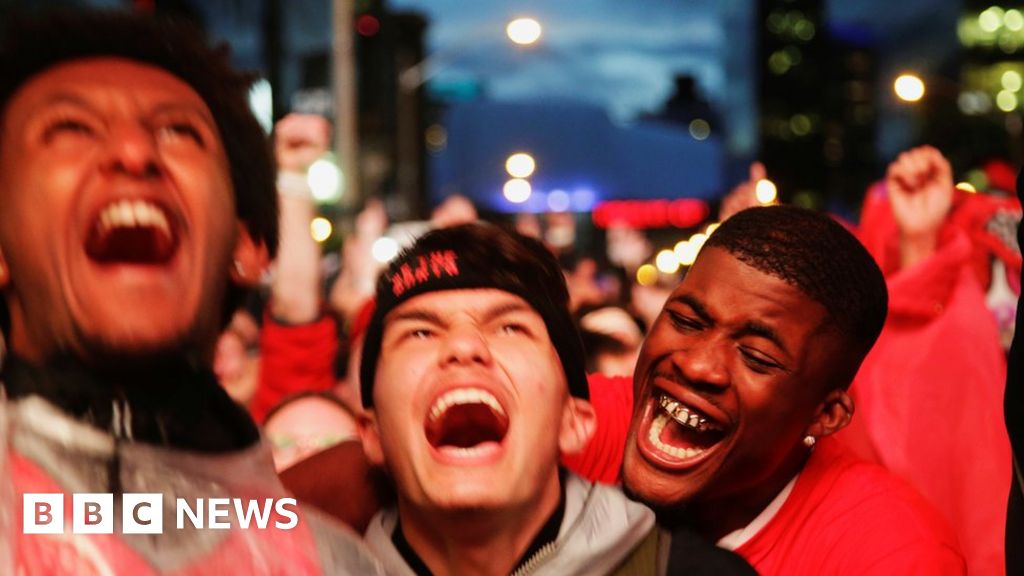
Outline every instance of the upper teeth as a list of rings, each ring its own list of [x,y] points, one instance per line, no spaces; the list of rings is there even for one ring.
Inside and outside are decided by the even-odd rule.
[[[435,420],[439,417],[452,406],[467,404],[481,403],[486,405],[499,415],[504,416],[505,412],[495,396],[486,390],[475,388],[458,388],[449,391],[442,395],[434,402],[429,414],[430,420]]]
[[[659,400],[660,407],[674,420],[681,425],[703,432],[710,430],[721,430],[719,426],[694,412],[676,400],[666,395],[662,395]]]
[[[166,234],[170,235],[170,227],[167,217],[162,209],[153,203],[142,200],[120,200],[109,205],[101,212],[100,217],[101,231],[105,232],[115,227],[155,227]]]

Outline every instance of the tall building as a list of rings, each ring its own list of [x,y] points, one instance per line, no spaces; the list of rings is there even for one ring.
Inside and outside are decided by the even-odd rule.
[[[757,89],[760,112],[760,158],[766,165],[769,175],[777,184],[781,200],[787,202],[797,199],[822,198],[826,185],[825,168],[821,160],[825,138],[824,125],[826,112],[821,75],[826,66],[823,27],[823,0],[758,0],[756,22],[759,78]]]
[[[822,125],[824,135],[822,158],[826,171],[823,207],[842,213],[855,212],[861,204],[864,192],[873,180],[880,176],[876,139],[878,114],[876,103],[877,85],[877,70],[874,49],[874,38],[866,28],[854,26],[831,26],[827,29],[825,70],[822,76],[822,95],[825,114]]]
[[[961,49],[959,77],[944,89],[927,111],[929,121],[926,130],[929,140],[937,143],[952,156],[955,167],[962,169],[972,168],[991,158],[1005,158],[1020,166],[1024,158],[1020,143],[1022,131],[1021,110],[1024,100],[1024,8],[995,5],[990,1],[964,0],[957,31]]]
[[[865,188],[877,174],[876,130],[877,114],[876,104],[877,80],[873,38],[866,29],[850,26],[827,26],[823,2],[819,0],[760,0],[758,18],[760,134],[760,157],[766,165],[769,177],[777,183],[781,201],[799,205],[850,214],[859,206]]]

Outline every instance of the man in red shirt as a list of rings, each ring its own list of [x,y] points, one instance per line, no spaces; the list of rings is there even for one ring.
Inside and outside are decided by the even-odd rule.
[[[884,324],[887,297],[884,279],[870,255],[848,231],[826,216],[797,208],[779,206],[744,210],[723,223],[708,240],[690,271],[669,299],[645,341],[634,377],[634,411],[624,456],[623,479],[628,492],[655,509],[662,526],[686,526],[742,555],[762,574],[961,574],[965,567],[956,540],[939,516],[910,488],[880,468],[853,460],[829,436],[848,424],[854,408],[846,390]]]

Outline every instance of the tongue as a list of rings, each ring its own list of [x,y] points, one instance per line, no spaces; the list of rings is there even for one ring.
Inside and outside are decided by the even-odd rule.
[[[439,418],[429,423],[426,428],[427,438],[431,445],[438,448],[445,446],[468,448],[487,442],[501,442],[507,429],[507,420],[499,416],[486,404],[466,404],[451,407]]]
[[[95,261],[104,264],[162,264],[170,260],[176,249],[175,238],[154,227],[140,226],[136,227],[118,227],[104,233],[94,229],[88,238],[85,247],[87,255]]]

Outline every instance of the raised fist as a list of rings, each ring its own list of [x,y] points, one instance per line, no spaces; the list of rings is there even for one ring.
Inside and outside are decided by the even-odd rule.
[[[293,113],[286,116],[276,123],[274,133],[274,149],[279,171],[304,173],[309,167],[314,162],[329,149],[331,138],[331,126],[323,116]]]

